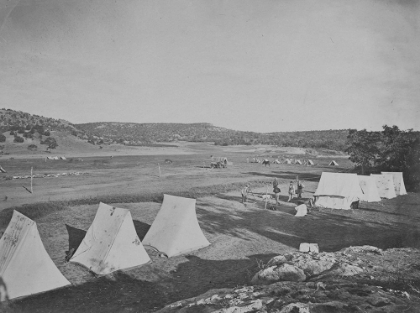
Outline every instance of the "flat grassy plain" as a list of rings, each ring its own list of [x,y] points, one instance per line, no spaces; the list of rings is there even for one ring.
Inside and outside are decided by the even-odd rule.
[[[153,312],[172,302],[196,296],[215,288],[229,288],[249,283],[260,262],[266,262],[272,257],[280,253],[298,249],[300,242],[317,242],[322,251],[336,251],[346,246],[368,244],[382,248],[399,247],[420,247],[420,230],[419,195],[413,193],[377,203],[361,203],[359,209],[352,211],[313,210],[308,216],[301,218],[294,217],[297,201],[287,202],[287,184],[298,176],[305,184],[304,200],[310,198],[315,191],[322,171],[348,172],[353,164],[346,158],[305,156],[301,150],[270,147],[219,147],[208,144],[184,144],[176,154],[137,155],[117,156],[91,155],[46,162],[41,157],[19,158],[1,157],[0,164],[9,172],[0,177],[0,233],[5,230],[14,208],[36,221],[46,250],[62,273],[73,285],[69,287],[13,301],[10,306],[11,312]],[[152,260],[149,264],[127,271],[121,271],[98,279],[81,266],[65,262],[65,252],[69,246],[69,237],[65,223],[85,232],[93,220],[99,201],[130,209],[138,235],[142,239],[156,216],[164,193],[197,198],[197,214],[200,225],[211,246],[189,254],[168,259],[160,257],[153,249],[145,247]],[[257,155],[271,159],[282,155],[315,160],[315,166],[272,164],[269,168],[259,164],[247,163],[246,159]],[[38,173],[52,174],[74,172],[86,173],[78,176],[63,176],[34,179],[32,195],[21,186],[29,187],[29,179],[5,180],[5,176],[28,175],[31,167]],[[260,195],[271,192],[271,181],[275,176],[280,180],[281,204],[276,206],[276,210],[268,210]],[[227,157],[234,164],[225,169],[209,169],[210,155]],[[254,193],[245,205],[240,202],[240,188],[247,182],[251,183]],[[329,167],[328,163],[334,158],[340,167]],[[164,163],[169,158],[173,163]],[[274,206],[272,200],[268,207]]]

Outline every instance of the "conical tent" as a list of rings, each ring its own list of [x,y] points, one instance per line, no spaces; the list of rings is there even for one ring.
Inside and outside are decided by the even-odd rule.
[[[314,165],[313,161],[312,160],[308,160],[308,163],[306,164],[310,165]]]
[[[328,164],[331,166],[338,166],[338,163],[337,162],[333,160],[334,161],[332,161]]]
[[[42,242],[35,222],[18,212],[14,210],[12,218],[5,232],[0,240],[0,277],[2,277],[7,289],[9,299],[21,297],[48,291],[70,285],[69,281],[64,277],[55,265],[46,251]]]
[[[151,246],[170,257],[190,252],[210,245],[202,232],[197,219],[195,207],[196,200],[192,199],[168,195],[164,195],[163,203],[151,227],[143,240],[143,244]]]
[[[315,194],[315,205],[320,207],[336,209],[342,209],[347,210],[351,208],[351,204],[362,199],[363,195],[362,191],[359,185],[358,179],[356,174],[331,173],[323,172]]]
[[[291,164],[292,163],[290,159],[286,159],[285,162],[285,164]]]
[[[302,162],[300,160],[297,160],[296,159],[295,164],[299,164],[302,165]]]
[[[378,189],[379,195],[381,198],[385,198],[389,199],[394,198],[396,197],[395,188],[395,186],[393,180],[393,176],[391,175],[375,174],[371,174],[371,176],[375,178],[377,187]]]
[[[393,176],[393,180],[394,182],[396,195],[403,195],[407,194],[403,178],[403,173],[401,172],[382,172],[382,174],[388,174]]]
[[[380,201],[381,199],[379,195],[378,189],[376,185],[376,181],[374,177],[370,176],[368,176],[358,175],[359,184],[363,192],[363,196],[362,201],[373,202]]]
[[[131,214],[129,210],[110,206],[100,202],[97,213],[82,242],[72,257],[70,261],[84,266],[93,272],[98,275],[105,275],[118,270],[127,269],[142,265],[149,262],[150,259],[141,242],[135,230]]]

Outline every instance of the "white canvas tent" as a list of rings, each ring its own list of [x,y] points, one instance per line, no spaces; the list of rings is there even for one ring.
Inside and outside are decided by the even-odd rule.
[[[351,204],[362,199],[363,195],[362,191],[359,185],[358,179],[356,174],[331,173],[327,172],[323,172],[315,194],[315,205],[321,207],[335,209],[342,209],[347,210],[351,208]]]
[[[388,174],[393,176],[394,185],[395,187],[395,191],[396,195],[403,195],[407,194],[403,178],[403,173],[401,172],[382,172],[382,174],[388,175]]]
[[[362,200],[364,201],[371,202],[376,202],[381,200],[380,196],[379,195],[378,189],[376,185],[376,181],[374,177],[370,176],[368,176],[358,175],[359,184],[363,192],[363,196]]]
[[[378,189],[379,195],[381,198],[385,198],[389,199],[394,198],[396,197],[395,188],[392,175],[376,174],[371,174],[371,176],[375,178],[377,187]]]
[[[329,166],[338,166],[338,163],[337,162],[333,160],[333,162],[332,160],[329,164]]]
[[[156,217],[151,227],[144,238],[143,243],[154,248],[170,257],[190,252],[210,245],[202,232],[197,219],[195,207],[196,200],[187,198],[173,196],[165,194],[161,208]]]
[[[312,160],[308,160],[307,164],[310,165],[314,165],[314,162]]]
[[[299,164],[302,165],[302,162],[299,160],[295,160],[295,164]]]
[[[3,169],[0,165],[0,172],[3,173],[8,173]]]
[[[7,289],[9,299],[21,297],[48,291],[70,285],[69,281],[60,272],[46,251],[42,242],[35,222],[18,212],[14,210],[12,218],[5,232],[0,240],[0,277],[2,277]]]
[[[291,164],[292,163],[290,159],[286,159],[285,162],[285,164]]]
[[[105,275],[118,270],[127,269],[142,265],[150,261],[149,257],[136,233],[130,211],[126,209],[118,208],[107,205],[100,202],[96,215],[83,240],[78,248],[70,260],[70,262],[78,263],[98,275]]]

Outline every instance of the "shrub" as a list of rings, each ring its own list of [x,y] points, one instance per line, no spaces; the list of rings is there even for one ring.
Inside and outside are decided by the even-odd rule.
[[[37,149],[37,145],[33,144],[32,144],[28,146],[28,150],[32,151],[36,151]]]
[[[5,136],[2,134],[0,134],[0,142],[5,142],[6,140],[6,136]]]
[[[19,143],[23,143],[24,142],[24,138],[17,135],[16,135],[14,139],[14,142]]]

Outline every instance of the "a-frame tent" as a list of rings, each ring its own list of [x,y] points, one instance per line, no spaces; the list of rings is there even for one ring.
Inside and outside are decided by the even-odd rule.
[[[150,259],[141,242],[136,232],[130,211],[127,209],[113,207],[100,202],[96,215],[83,240],[70,260],[70,261],[84,266],[99,276],[106,275],[115,271],[136,267],[148,263]]]
[[[395,189],[396,195],[403,195],[407,194],[403,178],[403,173],[401,172],[380,172],[383,174],[388,174],[393,176],[393,178]]]
[[[299,160],[295,160],[295,164],[299,164],[302,165],[302,162]]]
[[[395,188],[392,175],[378,174],[371,174],[371,176],[375,178],[377,187],[378,188],[379,196],[382,198],[390,199],[396,197]]]
[[[309,159],[307,163],[309,165],[314,165],[314,162],[313,161]]]
[[[338,166],[338,163],[336,161],[332,160],[329,164],[329,166]]]
[[[371,202],[376,202],[381,200],[381,199],[379,195],[378,189],[376,185],[376,181],[374,177],[370,176],[358,175],[359,184],[362,190],[363,194],[363,196],[362,201]]]
[[[148,245],[167,255],[169,257],[180,255],[211,245],[205,237],[200,227],[197,219],[195,205],[197,200],[188,198],[173,196],[165,194],[161,208],[143,241],[143,245]]]
[[[346,210],[351,209],[351,204],[360,200],[363,198],[363,193],[359,185],[358,179],[356,174],[333,173],[323,172],[315,194],[315,206],[334,209],[342,209]]]
[[[13,211],[13,215],[5,232],[0,240],[0,276],[3,280],[6,286],[9,299],[17,298],[31,295],[71,285],[69,282],[60,272],[48,254],[42,242],[35,222],[17,211]]]
[[[286,159],[284,163],[285,164],[292,164],[291,160],[290,159]]]

